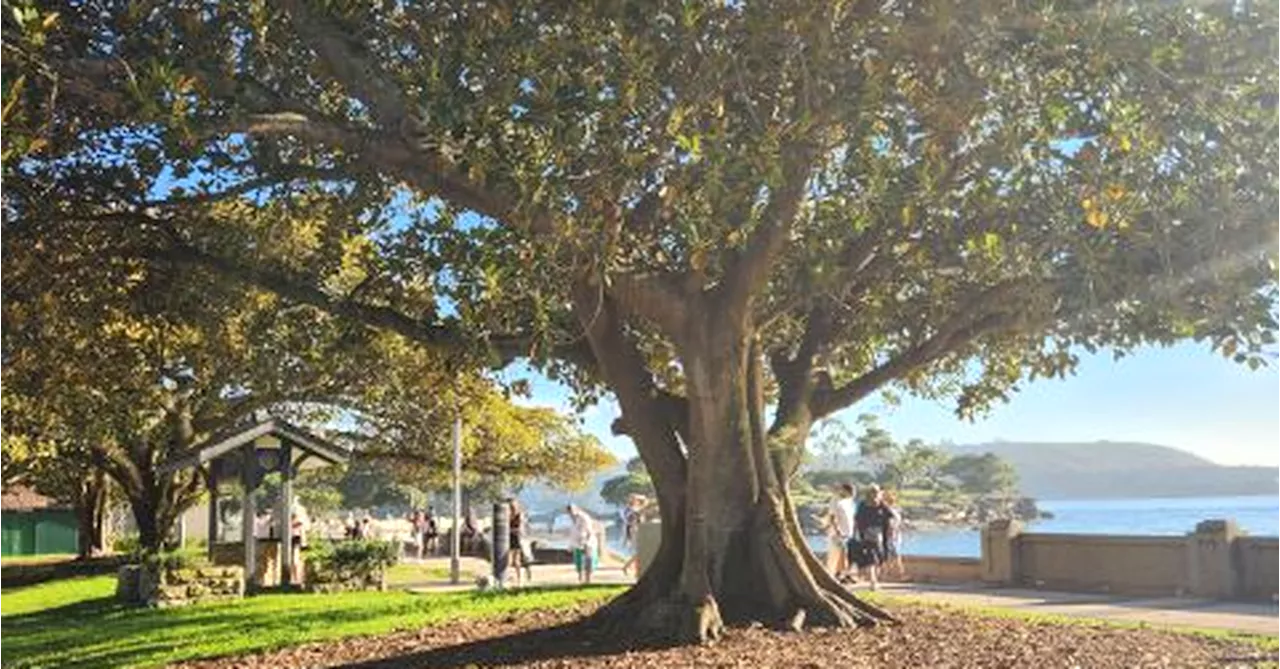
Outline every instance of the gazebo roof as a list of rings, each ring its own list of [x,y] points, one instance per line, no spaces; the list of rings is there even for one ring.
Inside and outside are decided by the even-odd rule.
[[[247,444],[272,437],[280,442],[290,444],[294,449],[329,464],[345,463],[351,456],[350,450],[322,438],[277,417],[267,417],[217,433],[201,444],[168,460],[160,466],[160,472],[170,472],[193,467],[198,467],[232,453],[237,453],[239,448]]]

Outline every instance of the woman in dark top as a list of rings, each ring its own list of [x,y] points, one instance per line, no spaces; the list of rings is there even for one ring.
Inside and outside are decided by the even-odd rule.
[[[532,581],[531,569],[526,559],[525,544],[524,536],[526,525],[525,515],[518,501],[513,498],[508,500],[509,510],[509,531],[510,543],[508,553],[508,565],[514,572],[516,585],[520,586],[522,582],[522,568],[528,580]]]
[[[434,516],[434,508],[429,506],[423,517],[424,530],[423,541],[424,549],[427,555],[433,555],[438,552],[438,537],[439,535],[437,522]]]
[[[460,536],[460,549],[463,554],[470,555],[474,552],[474,542],[477,532],[477,524],[472,511],[468,509],[464,518]]]
[[[864,499],[859,503],[854,517],[855,536],[852,542],[856,542],[849,552],[853,562],[866,573],[872,590],[878,590],[877,566],[884,561],[885,529],[889,522],[889,513],[883,503],[880,488],[874,484],[867,488]]]

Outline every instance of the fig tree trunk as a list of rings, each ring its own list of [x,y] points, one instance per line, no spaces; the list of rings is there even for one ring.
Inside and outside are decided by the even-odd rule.
[[[859,600],[826,572],[806,545],[787,492],[788,470],[782,434],[767,435],[763,422],[762,359],[745,329],[726,327],[724,321],[706,317],[703,327],[692,328],[679,339],[686,394],[684,401],[667,401],[644,368],[638,352],[627,340],[608,303],[583,321],[600,366],[618,396],[626,431],[636,443],[656,488],[661,512],[662,543],[651,565],[633,588],[601,611],[600,615],[689,642],[704,642],[718,638],[727,624],[759,622],[778,627],[823,626],[865,626],[891,616]],[[787,426],[792,435],[807,435],[809,424]]]

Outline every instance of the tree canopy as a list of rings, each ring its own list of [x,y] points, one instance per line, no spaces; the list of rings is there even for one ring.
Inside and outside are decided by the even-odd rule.
[[[952,400],[966,417],[1004,399],[1026,379],[1068,375],[1081,352],[1197,340],[1246,365],[1263,366],[1276,329],[1277,226],[1276,7],[1269,3],[999,2],[537,2],[319,3],[306,0],[103,4],[10,2],[4,17],[6,215],[86,232],[127,228],[129,240],[102,253],[205,269],[429,346],[462,367],[523,357],[580,390],[584,401],[607,389],[623,408],[618,428],[637,442],[663,513],[663,546],[642,583],[606,613],[674,599],[690,614],[666,619],[684,636],[714,637],[723,618],[809,611],[811,621],[845,624],[880,616],[826,578],[802,547],[785,492],[813,423],[884,389]]]
[[[392,460],[382,470],[396,472],[398,481],[422,491],[441,486],[453,467],[449,438],[453,415],[461,414],[470,426],[465,441],[467,480],[514,486],[534,479],[565,486],[581,486],[589,474],[612,461],[610,455],[566,418],[550,410],[518,407],[490,381],[475,373],[455,373],[420,346],[394,333],[370,330],[307,305],[290,304],[268,291],[224,283],[208,270],[103,253],[103,249],[127,244],[131,231],[121,226],[96,230],[54,226],[19,215],[5,220],[4,448],[5,474],[67,501],[102,500],[100,472],[108,474],[129,503],[146,547],[158,546],[177,516],[203,494],[203,479],[193,471],[160,474],[158,465],[259,410],[271,409],[350,442],[362,459]]]

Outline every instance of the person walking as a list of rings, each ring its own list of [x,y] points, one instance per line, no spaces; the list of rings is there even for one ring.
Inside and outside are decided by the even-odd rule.
[[[879,589],[877,568],[884,560],[884,529],[886,525],[886,513],[879,485],[872,484],[867,489],[862,502],[857,506],[854,518],[854,528],[855,536],[850,543],[850,558],[858,568],[866,573],[872,591]]]
[[[423,518],[423,544],[425,553],[429,556],[434,555],[438,552],[438,539],[439,535],[438,522],[434,515],[434,507],[428,506]]]
[[[468,508],[464,517],[463,524],[460,535],[460,550],[463,555],[471,555],[474,551],[474,544],[478,531],[477,522],[474,516],[472,509]]]
[[[528,558],[529,548],[526,544],[526,536],[527,523],[525,514],[517,499],[512,498],[508,500],[509,516],[509,535],[508,566],[514,573],[516,587],[521,586],[524,580],[532,581],[531,567]],[[522,580],[522,568],[527,578]]]
[[[425,548],[425,520],[422,512],[418,511],[414,511],[409,518],[412,536],[411,540],[415,548],[416,558],[419,560],[423,559]]]
[[[637,567],[638,555],[638,531],[647,502],[646,498],[641,495],[631,495],[623,515],[623,529],[624,547],[630,551],[630,555],[622,567],[623,574],[627,575],[630,570]]]
[[[843,483],[835,488],[836,497],[831,504],[828,516],[828,525],[829,545],[827,559],[828,570],[838,579],[845,581],[852,580],[849,545],[854,536],[855,490],[851,483]]]
[[[303,554],[308,548],[307,544],[311,521],[304,506],[295,500],[290,519],[291,547],[291,583],[296,586],[302,584],[305,574]]]
[[[904,580],[906,575],[901,552],[902,534],[902,514],[897,502],[897,496],[895,491],[890,490],[883,493],[883,503],[885,518],[884,536],[885,562],[891,567],[895,578]]]
[[[598,557],[598,549],[599,539],[597,535],[597,523],[591,516],[575,505],[569,504],[566,509],[571,521],[570,545],[573,552],[574,563],[579,583],[585,585],[590,584]]]

